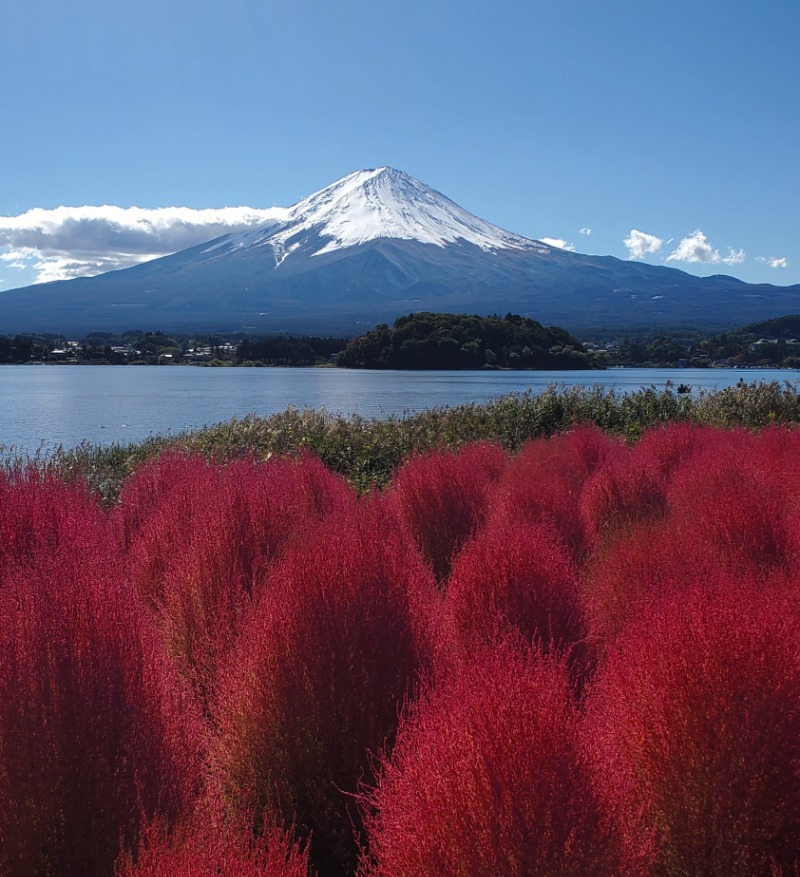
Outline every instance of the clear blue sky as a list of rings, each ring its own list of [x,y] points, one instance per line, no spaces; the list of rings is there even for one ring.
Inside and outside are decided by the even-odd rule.
[[[402,3],[360,0],[194,0],[6,0],[0,32],[0,74],[3,84],[0,195],[0,291],[50,277],[67,276],[91,256],[103,267],[114,266],[115,239],[132,260],[149,247],[128,245],[123,226],[83,226],[74,213],[28,215],[30,210],[85,206],[214,208],[287,206],[355,169],[389,165],[405,170],[485,219],[528,237],[558,239],[582,252],[638,257],[701,274],[727,273],[752,282],[800,283],[800,51],[800,4],[795,0],[635,3],[630,0],[406,0]],[[186,212],[161,224],[193,222]],[[161,251],[173,232],[162,229]]]

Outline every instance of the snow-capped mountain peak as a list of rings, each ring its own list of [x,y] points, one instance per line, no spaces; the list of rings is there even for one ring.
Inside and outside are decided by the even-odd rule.
[[[425,311],[478,314],[512,313],[567,327],[618,326],[622,327],[701,326],[741,325],[800,311],[800,287],[751,286],[724,276],[699,278],[673,268],[569,252],[510,233],[472,215],[436,191],[400,171],[383,167],[354,172],[290,207],[273,207],[265,224],[119,271],[6,291],[0,297],[0,324],[5,332],[57,332],[122,331],[144,323],[164,330],[263,333],[352,334],[412,312]]]
[[[441,247],[461,241],[474,245],[487,252],[504,249],[550,251],[547,245],[508,232],[471,214],[440,193],[401,171],[387,167],[353,172],[285,210],[266,226],[232,236],[214,245],[229,250],[268,245],[272,248],[277,265],[302,246],[308,256],[316,256],[382,239],[402,239]]]

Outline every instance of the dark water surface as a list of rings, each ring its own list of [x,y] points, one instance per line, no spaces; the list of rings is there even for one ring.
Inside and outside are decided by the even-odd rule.
[[[741,379],[751,384],[761,381],[797,381],[799,372],[782,370],[685,369],[613,369],[605,371],[432,371],[408,372],[314,368],[222,368],[48,365],[44,366],[0,366],[0,444],[21,452],[63,445],[66,449],[86,440],[96,444],[127,443],[155,434],[173,434],[252,413],[264,416],[284,410],[287,406],[323,408],[332,413],[379,417],[471,402],[482,402],[514,392],[540,391],[551,385],[613,388],[621,393],[651,386],[662,389],[668,381],[691,386],[694,391],[732,386]]]

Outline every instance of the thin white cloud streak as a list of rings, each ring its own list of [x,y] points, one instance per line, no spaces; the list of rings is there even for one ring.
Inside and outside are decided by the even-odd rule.
[[[575,246],[564,239],[547,237],[543,237],[539,240],[549,246],[571,252],[575,252]]]
[[[788,267],[789,263],[788,259],[785,257],[756,257],[756,261],[766,265],[774,269],[784,269]]]
[[[691,263],[704,263],[708,264],[721,263],[732,265],[743,263],[746,251],[729,249],[728,255],[724,256],[708,242],[706,235],[701,230],[697,230],[690,235],[682,239],[675,250],[667,256],[667,261],[677,261]]]
[[[663,245],[664,240],[656,236],[637,229],[631,229],[628,237],[623,242],[628,250],[628,258],[633,260],[638,259],[643,259],[647,256],[659,252]]]
[[[590,228],[588,227],[584,227],[579,230],[580,235],[591,235],[594,231]]]
[[[130,266],[202,243],[222,235],[281,220],[285,214],[285,208],[258,209],[249,207],[230,207],[215,209],[199,209],[176,207],[150,209],[133,207],[104,206],[62,207],[51,209],[35,208],[17,216],[0,217],[0,247],[5,249],[0,258],[10,268],[36,270],[36,283],[93,275]]]

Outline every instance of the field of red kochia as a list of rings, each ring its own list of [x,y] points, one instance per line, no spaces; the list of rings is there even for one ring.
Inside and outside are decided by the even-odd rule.
[[[485,442],[408,459],[385,491],[361,496],[313,457],[215,463],[194,456],[164,455],[136,470],[113,509],[102,508],[85,489],[32,468],[0,474],[0,875],[318,877],[587,877],[790,877],[800,870],[800,431],[774,428],[757,433],[675,424],[648,431],[633,445],[589,427],[528,443],[514,456]]]

